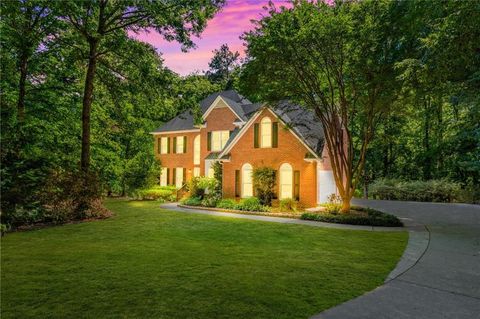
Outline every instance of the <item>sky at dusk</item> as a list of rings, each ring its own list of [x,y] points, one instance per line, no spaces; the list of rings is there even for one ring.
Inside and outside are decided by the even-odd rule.
[[[240,51],[242,58],[244,54],[243,41],[239,38],[242,33],[252,28],[251,19],[257,20],[268,13],[262,8],[268,4],[268,0],[227,0],[227,4],[223,8],[214,18],[209,21],[207,27],[202,34],[200,38],[193,38],[197,48],[193,49],[186,53],[182,52],[178,43],[165,41],[159,34],[153,31],[149,32],[143,32],[133,36],[142,41],[152,44],[161,53],[167,67],[180,74],[185,75],[197,71],[204,71],[208,69],[208,64],[213,55],[212,51],[219,48],[223,43],[227,43],[232,51]],[[277,7],[283,5],[288,6],[287,0],[275,0],[274,2]]]

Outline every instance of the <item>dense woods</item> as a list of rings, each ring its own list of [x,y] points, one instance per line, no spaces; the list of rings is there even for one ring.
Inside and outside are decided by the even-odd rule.
[[[144,1],[32,1],[1,1],[0,41],[1,47],[1,173],[2,223],[13,220],[58,218],[52,211],[66,205],[74,208],[78,218],[88,217],[86,213],[99,208],[98,199],[105,195],[125,195],[157,183],[159,164],[154,160],[151,130],[186,109],[195,109],[199,101],[212,92],[233,87],[252,100],[273,101],[288,98],[316,111],[330,134],[328,144],[337,145],[346,138],[334,127],[345,127],[351,147],[338,165],[338,180],[348,176],[342,195],[346,201],[368,189],[368,185],[381,178],[412,180],[443,179],[456,182],[471,195],[468,200],[478,200],[480,177],[480,1],[381,1],[337,2],[333,5],[296,0],[292,9],[269,7],[268,14],[243,36],[247,46],[247,60],[240,66],[237,52],[231,52],[226,45],[216,50],[206,74],[194,74],[182,77],[164,66],[161,53],[150,45],[133,39],[131,33],[147,28],[156,29],[166,40],[180,42],[187,49],[194,49],[191,35],[198,35],[223,4],[222,0],[158,2]],[[65,195],[68,190],[77,194]]]

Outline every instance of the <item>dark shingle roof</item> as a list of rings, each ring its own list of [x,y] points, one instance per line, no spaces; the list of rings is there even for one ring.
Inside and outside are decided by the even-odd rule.
[[[323,127],[320,121],[313,111],[291,103],[287,101],[282,101],[273,106],[272,105],[272,110],[299,135],[299,137],[320,157],[323,150],[325,139]]]
[[[282,101],[271,106],[272,111],[294,131],[318,156],[322,154],[324,143],[324,132],[320,121],[312,111],[286,101]],[[233,90],[229,90],[211,94],[199,103],[203,115],[218,96],[221,96],[232,109],[240,116],[242,121],[248,121],[262,107],[263,103],[252,103],[242,96]],[[197,129],[194,125],[194,117],[191,111],[185,111],[157,129],[153,132],[162,132]],[[226,144],[229,145],[241,129],[237,128],[231,132],[230,137]]]
[[[191,111],[187,110],[161,126],[152,132],[163,132],[183,130],[187,130],[196,129],[196,127],[194,127],[194,117]]]
[[[247,99],[241,95],[239,94],[234,90],[226,90],[228,91],[223,91],[214,93],[210,95],[199,103],[201,108],[202,114],[204,114],[217,97],[220,96],[225,99],[227,99],[235,102],[242,105],[245,104],[251,104],[251,102]]]

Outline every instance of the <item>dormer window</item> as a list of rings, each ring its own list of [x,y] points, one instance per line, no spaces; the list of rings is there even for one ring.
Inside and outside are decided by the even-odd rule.
[[[261,148],[271,148],[272,146],[272,122],[270,118],[268,117],[264,117],[261,121],[261,125],[260,129],[261,137],[260,144]]]

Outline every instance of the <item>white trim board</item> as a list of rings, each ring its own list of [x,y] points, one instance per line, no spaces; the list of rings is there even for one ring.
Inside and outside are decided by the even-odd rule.
[[[233,148],[233,147],[245,133],[248,129],[253,123],[260,115],[264,109],[266,109],[285,126],[286,124],[278,115],[274,113],[268,105],[263,104],[259,109],[255,115],[248,121],[246,123],[232,141],[219,155],[219,158],[223,156]],[[320,159],[318,155],[308,146],[293,128],[287,129],[306,147],[308,151],[312,153],[315,157],[315,159]]]
[[[190,130],[181,130],[173,131],[155,132],[151,132],[149,133],[153,135],[168,134],[172,134],[185,133],[196,132],[200,132],[200,129],[192,129]]]

